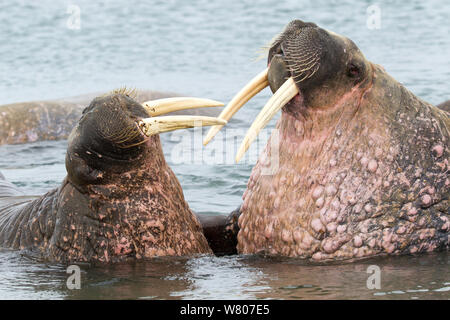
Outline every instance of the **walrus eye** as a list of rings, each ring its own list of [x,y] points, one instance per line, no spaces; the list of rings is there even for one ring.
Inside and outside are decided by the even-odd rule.
[[[347,75],[350,77],[355,78],[359,76],[360,75],[360,71],[359,67],[352,63],[350,63],[348,67]]]

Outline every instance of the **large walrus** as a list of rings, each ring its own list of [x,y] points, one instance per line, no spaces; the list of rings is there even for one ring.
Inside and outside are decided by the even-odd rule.
[[[232,100],[219,117],[228,120],[247,101],[263,88],[269,85],[274,94],[252,124],[237,154],[238,162],[258,133],[281,108],[281,116],[267,146],[253,169],[244,195],[239,217],[238,252],[247,254],[263,252],[268,254],[308,258],[319,261],[358,258],[376,255],[413,253],[437,250],[448,250],[450,241],[449,180],[449,118],[447,113],[418,98],[386,73],[383,68],[368,61],[351,40],[321,28],[314,24],[296,20],[291,22],[272,44],[268,56],[268,69],[261,73]],[[222,126],[211,128],[206,140],[206,144]]]
[[[122,93],[95,98],[84,111],[81,118],[69,137],[66,159],[67,176],[59,187],[39,198],[26,196],[17,188],[0,178],[0,247],[27,250],[38,253],[40,257],[53,261],[69,262],[74,261],[89,261],[112,262],[124,259],[171,255],[190,255],[211,252],[199,221],[190,209],[184,198],[180,184],[164,158],[158,133],[201,125],[223,124],[227,122],[215,118],[196,116],[158,116],[169,112],[189,108],[221,104],[212,100],[189,98],[164,99],[142,105]]]
[[[70,133],[77,123],[83,111],[90,101],[101,94],[96,93],[62,99],[43,101],[36,101],[15,103],[0,106],[0,145],[7,144],[16,144],[33,142],[45,140],[54,140],[67,139]],[[133,97],[137,102],[142,103],[151,100],[174,97],[179,97],[179,95],[174,93],[145,90],[134,90]],[[170,113],[170,115],[194,115],[217,116],[219,112],[213,108],[200,109],[178,110]],[[130,93],[130,90],[124,88],[119,90]]]

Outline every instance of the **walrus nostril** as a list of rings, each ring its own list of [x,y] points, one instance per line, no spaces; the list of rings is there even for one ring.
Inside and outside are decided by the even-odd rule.
[[[360,74],[360,69],[356,64],[350,63],[348,67],[347,74],[349,77],[354,78],[358,77]]]
[[[277,47],[275,54],[281,55],[284,56],[284,51],[282,47],[282,44],[281,44],[278,46]]]
[[[288,29],[289,27],[294,28],[301,28],[306,27],[310,24],[308,23],[306,23],[301,20],[296,19],[296,20],[291,21],[288,25]]]
[[[284,50],[282,47],[282,43],[277,43],[270,48],[267,59],[267,64],[270,65],[272,58],[276,55],[280,55],[284,56]]]
[[[301,20],[293,20],[286,26],[285,31],[289,31],[296,30],[309,27],[315,28],[319,27],[314,23],[310,22],[305,22]]]
[[[284,43],[281,43],[280,46],[280,53],[278,53],[284,57],[287,55],[285,53],[286,51],[284,47]]]
[[[291,75],[291,73],[282,55],[277,54],[271,59],[268,74],[268,79],[269,85],[273,93],[275,93]]]

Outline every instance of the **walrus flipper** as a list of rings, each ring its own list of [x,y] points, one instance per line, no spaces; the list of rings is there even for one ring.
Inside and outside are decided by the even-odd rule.
[[[237,236],[239,231],[238,220],[240,213],[240,206],[227,216],[223,215],[197,215],[202,225],[204,234],[213,253],[218,256],[237,254]]]

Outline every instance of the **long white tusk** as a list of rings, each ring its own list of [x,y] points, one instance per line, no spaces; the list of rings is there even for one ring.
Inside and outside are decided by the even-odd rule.
[[[205,99],[190,97],[172,97],[174,98],[169,98],[153,100],[145,102],[142,104],[148,113],[151,117],[157,116],[171,112],[188,109],[200,108],[205,107],[214,107],[221,106],[225,105],[221,102],[209,99]]]
[[[220,119],[212,117],[200,116],[161,116],[159,117],[146,118],[139,121],[138,125],[142,131],[145,135],[150,136],[164,132],[172,131],[180,129],[190,128],[200,126],[225,125],[227,121]]]
[[[267,68],[255,77],[236,94],[219,116],[220,119],[228,120],[247,102],[258,93],[269,85],[268,80],[268,68]],[[213,126],[209,131],[203,143],[206,146],[214,137],[221,129],[224,126]]]
[[[269,100],[264,107],[260,112],[252,124],[242,142],[236,156],[236,163],[240,161],[251,144],[260,132],[281,108],[286,105],[289,101],[299,93],[298,89],[292,77],[290,77],[275,93]]]

